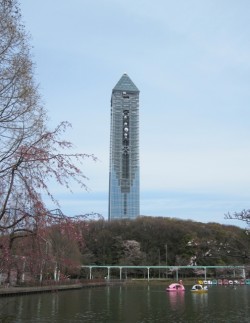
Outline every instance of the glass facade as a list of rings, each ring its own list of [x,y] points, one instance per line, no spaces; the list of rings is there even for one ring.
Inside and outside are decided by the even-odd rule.
[[[139,216],[140,212],[139,165],[139,91],[127,74],[123,75],[112,91],[111,104],[111,124],[110,147],[110,159],[109,182],[109,220],[118,219],[133,219]]]

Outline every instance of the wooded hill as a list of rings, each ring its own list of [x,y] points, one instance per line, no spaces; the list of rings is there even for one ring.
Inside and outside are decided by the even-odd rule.
[[[45,225],[33,232],[25,235],[17,231],[0,237],[0,283],[22,284],[31,282],[35,284],[53,280],[57,281],[77,277],[86,277],[86,271],[80,269],[82,265],[158,266],[196,266],[211,266],[250,265],[250,237],[248,231],[235,226],[212,223],[207,224],[173,218],[157,217],[141,217],[135,220],[129,220],[115,221],[70,219],[66,218],[62,221]]]
[[[248,264],[250,255],[250,238],[247,231],[238,227],[229,225],[223,225],[216,223],[210,223],[206,224],[189,220],[180,220],[175,218],[155,217],[141,217],[135,220],[127,220],[107,222],[102,220],[89,222],[87,232],[85,232],[85,246],[82,252],[84,264],[111,265],[184,265],[225,265]]]

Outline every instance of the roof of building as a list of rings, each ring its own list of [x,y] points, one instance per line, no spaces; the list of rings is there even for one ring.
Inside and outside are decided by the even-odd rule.
[[[113,89],[113,91],[122,91],[135,92],[139,92],[138,88],[135,85],[126,73],[124,73],[116,85]]]

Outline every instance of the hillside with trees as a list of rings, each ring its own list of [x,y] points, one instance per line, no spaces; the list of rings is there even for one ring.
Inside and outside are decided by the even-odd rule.
[[[112,265],[118,264],[135,265],[196,265],[225,265],[248,264],[250,259],[250,239],[247,231],[238,227],[229,225],[223,225],[216,223],[210,223],[206,224],[189,220],[179,220],[174,218],[156,217],[141,217],[133,221],[126,220],[109,222],[103,221],[90,222],[85,237],[85,246],[82,252],[83,256],[83,262],[87,264],[91,263],[101,265],[107,264]]]
[[[235,226],[223,225],[216,223],[203,223],[164,217],[144,217],[133,220],[125,220],[108,222],[103,220],[80,220],[52,224],[44,229],[43,236],[38,239],[37,235],[30,235],[17,239],[2,236],[0,242],[6,239],[12,243],[8,254],[0,253],[5,260],[2,264],[1,272],[5,274],[5,279],[9,282],[11,278],[11,273],[15,275],[15,279],[19,284],[27,280],[42,282],[48,280],[61,280],[70,277],[81,277],[83,273],[81,266],[86,265],[159,266],[225,266],[250,265],[250,241],[248,231]]]

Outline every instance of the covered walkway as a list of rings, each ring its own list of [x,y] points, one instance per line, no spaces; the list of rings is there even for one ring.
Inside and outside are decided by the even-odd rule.
[[[113,266],[109,265],[101,266],[93,265],[89,265],[87,266],[80,266],[89,270],[89,279],[93,279],[93,270],[100,269],[106,270],[107,272],[106,279],[110,280],[111,278],[111,271],[118,270],[119,274],[120,280],[122,280],[123,274],[129,269],[138,269],[145,270],[147,274],[147,278],[148,282],[153,277],[150,277],[150,271],[157,270],[164,270],[168,273],[171,272],[175,272],[176,274],[176,279],[178,282],[179,278],[179,271],[185,269],[198,270],[202,270],[204,273],[204,280],[207,280],[207,272],[209,269],[226,270],[231,271],[234,278],[236,275],[236,271],[241,271],[241,272],[244,277],[245,273],[245,266]]]

